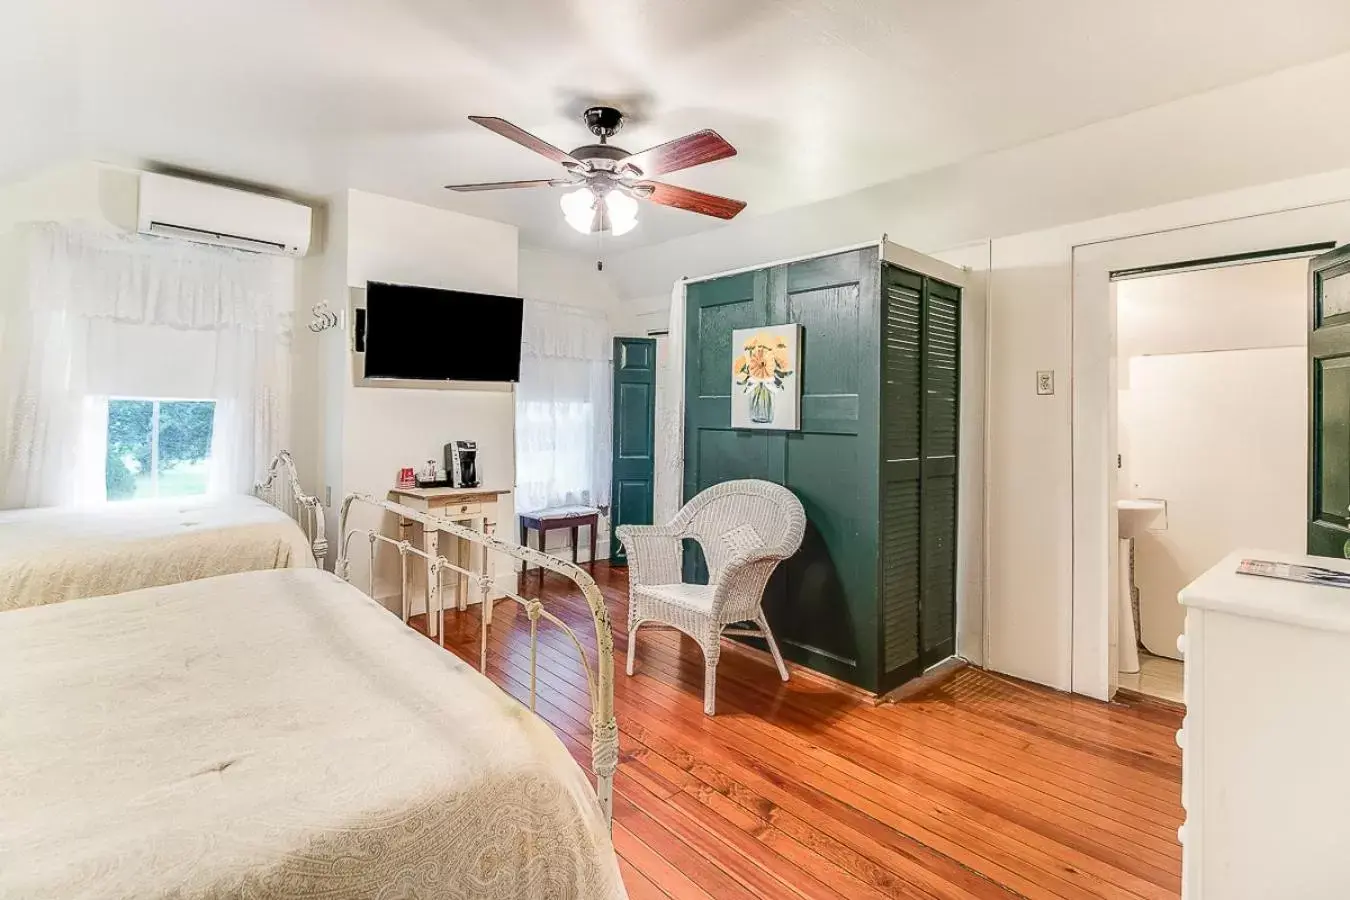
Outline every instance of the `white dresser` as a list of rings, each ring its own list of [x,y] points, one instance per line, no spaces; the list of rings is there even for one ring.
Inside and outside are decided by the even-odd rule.
[[[1177,644],[1184,654],[1187,715],[1177,740],[1183,749],[1183,803],[1187,817],[1179,835],[1183,845],[1183,900],[1343,900],[1350,897],[1350,590],[1235,574],[1241,558],[1267,559],[1350,571],[1350,562],[1251,550],[1235,552],[1183,590],[1179,599],[1187,607],[1185,632]]]

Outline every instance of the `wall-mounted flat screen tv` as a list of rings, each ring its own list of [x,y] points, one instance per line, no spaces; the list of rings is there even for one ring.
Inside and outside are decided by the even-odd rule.
[[[377,282],[367,283],[364,322],[358,321],[357,350],[364,348],[364,373],[367,378],[437,381],[513,382],[519,381],[523,306],[522,298]]]

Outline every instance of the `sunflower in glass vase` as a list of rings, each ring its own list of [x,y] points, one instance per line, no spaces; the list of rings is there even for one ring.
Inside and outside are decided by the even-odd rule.
[[[783,336],[767,333],[758,333],[744,342],[742,353],[733,360],[733,376],[736,384],[751,395],[749,405],[751,421],[757,424],[772,424],[774,419],[774,392],[785,391],[785,380],[795,373],[791,370],[787,344]]]

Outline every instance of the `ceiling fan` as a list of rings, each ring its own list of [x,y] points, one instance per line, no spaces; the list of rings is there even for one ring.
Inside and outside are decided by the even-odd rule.
[[[465,192],[555,186],[577,186],[559,199],[566,221],[580,233],[609,232],[620,236],[636,226],[638,198],[722,219],[731,219],[747,206],[744,202],[651,180],[658,176],[736,155],[736,149],[713,130],[702,130],[634,154],[607,142],[623,125],[624,113],[612,107],[597,106],[586,109],[581,118],[600,143],[581,146],[567,153],[499,117],[469,116],[470,120],[562,165],[566,173],[559,178],[457,185],[447,185],[448,189]]]

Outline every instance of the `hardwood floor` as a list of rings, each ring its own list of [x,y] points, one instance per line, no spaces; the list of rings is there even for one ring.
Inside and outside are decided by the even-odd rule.
[[[639,637],[637,674],[625,676],[627,570],[597,564],[595,574],[609,604],[615,633],[615,698],[623,755],[617,776],[613,838],[628,890],[634,900],[909,898],[1173,898],[1180,891],[1180,755],[1173,738],[1182,714],[1145,701],[1101,704],[970,669],[897,704],[873,705],[859,695],[795,670],[791,682],[781,683],[767,657],[731,649],[721,655],[716,718],[702,714],[703,663],[695,644],[673,632],[644,628]],[[566,635],[541,625],[537,706],[583,768],[589,764],[589,707],[584,676]],[[517,603],[498,603],[490,636],[488,676],[511,694],[529,699],[528,623]],[[586,639],[589,615],[571,583],[551,574],[540,584],[531,573],[522,594],[540,597]],[[446,646],[476,666],[479,652],[479,612],[446,613]]]

